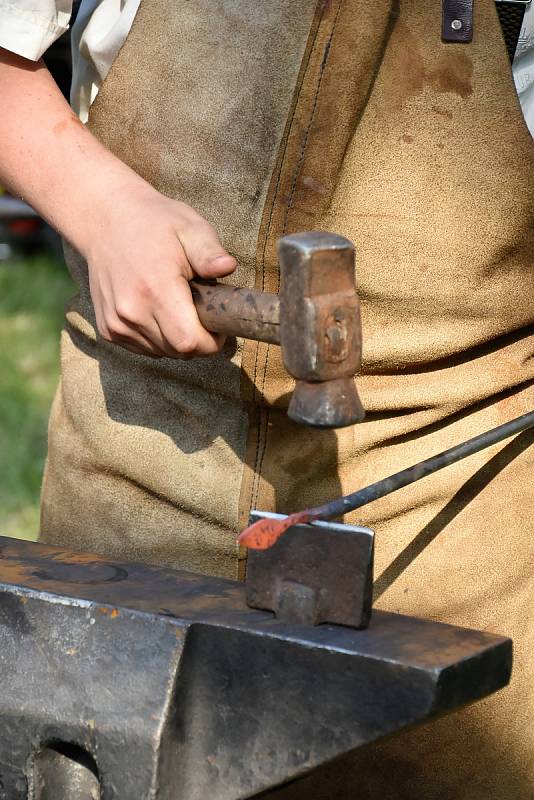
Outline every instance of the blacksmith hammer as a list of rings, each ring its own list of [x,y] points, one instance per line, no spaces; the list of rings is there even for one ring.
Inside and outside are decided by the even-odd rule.
[[[361,329],[359,303],[355,285],[354,248],[351,242],[338,235],[322,232],[308,232],[283,237],[278,244],[281,284],[280,296],[212,282],[192,281],[190,285],[200,321],[208,330],[281,345],[284,366],[297,381],[287,413],[294,421],[318,427],[335,428],[350,425],[362,420],[364,413],[353,379],[361,365]]]

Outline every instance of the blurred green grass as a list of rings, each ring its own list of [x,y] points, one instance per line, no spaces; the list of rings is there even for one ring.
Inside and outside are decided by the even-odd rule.
[[[50,405],[56,388],[59,371],[59,341],[65,300],[75,292],[65,265],[51,257],[39,256],[31,258],[0,261],[0,535],[33,539],[37,536],[39,524],[39,496],[47,443],[47,427]]]

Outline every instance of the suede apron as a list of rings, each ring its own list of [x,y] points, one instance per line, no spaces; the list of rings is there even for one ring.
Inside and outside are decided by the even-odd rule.
[[[90,127],[107,146],[161,191],[191,204],[215,226],[240,265],[230,283],[277,291],[276,239],[287,232],[322,228],[348,236],[357,246],[357,276],[363,316],[364,367],[358,382],[367,417],[365,423],[336,432],[311,432],[290,422],[284,413],[292,383],[283,370],[278,347],[233,340],[221,355],[209,360],[154,362],[103,342],[96,337],[85,263],[73,252],[67,260],[81,291],[68,310],[62,345],[62,378],[52,412],[42,508],[42,541],[231,577],[241,576],[244,561],[234,542],[252,507],[290,512],[365,485],[534,408],[534,146],[521,115],[493,0],[476,0],[473,44],[442,44],[440,0],[287,0],[144,0],[132,30],[91,112]],[[534,627],[529,619],[534,600],[533,433],[527,432],[364,508],[348,518],[377,530],[376,606],[509,635],[516,641],[513,684],[494,697],[432,725],[378,745],[277,792],[275,797],[353,800],[532,800],[534,796]]]

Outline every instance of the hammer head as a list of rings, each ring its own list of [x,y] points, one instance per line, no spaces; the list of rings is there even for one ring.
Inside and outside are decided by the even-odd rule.
[[[283,237],[278,244],[281,279],[280,308],[280,335],[284,365],[297,382],[288,411],[289,416],[295,421],[320,427],[342,427],[361,421],[364,417],[364,411],[355,386],[354,377],[361,365],[361,327],[359,303],[355,288],[354,247],[350,241],[339,235],[323,232],[306,232]]]

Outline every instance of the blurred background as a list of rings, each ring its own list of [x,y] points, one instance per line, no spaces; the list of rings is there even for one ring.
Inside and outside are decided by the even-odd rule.
[[[6,189],[0,185],[0,535],[36,539],[39,525],[39,495],[47,443],[47,426],[49,410],[59,376],[59,341],[65,301],[76,292],[64,264],[59,236],[23,202],[10,196]],[[67,33],[47,53],[45,60],[62,91],[68,96],[70,84],[70,42]]]

